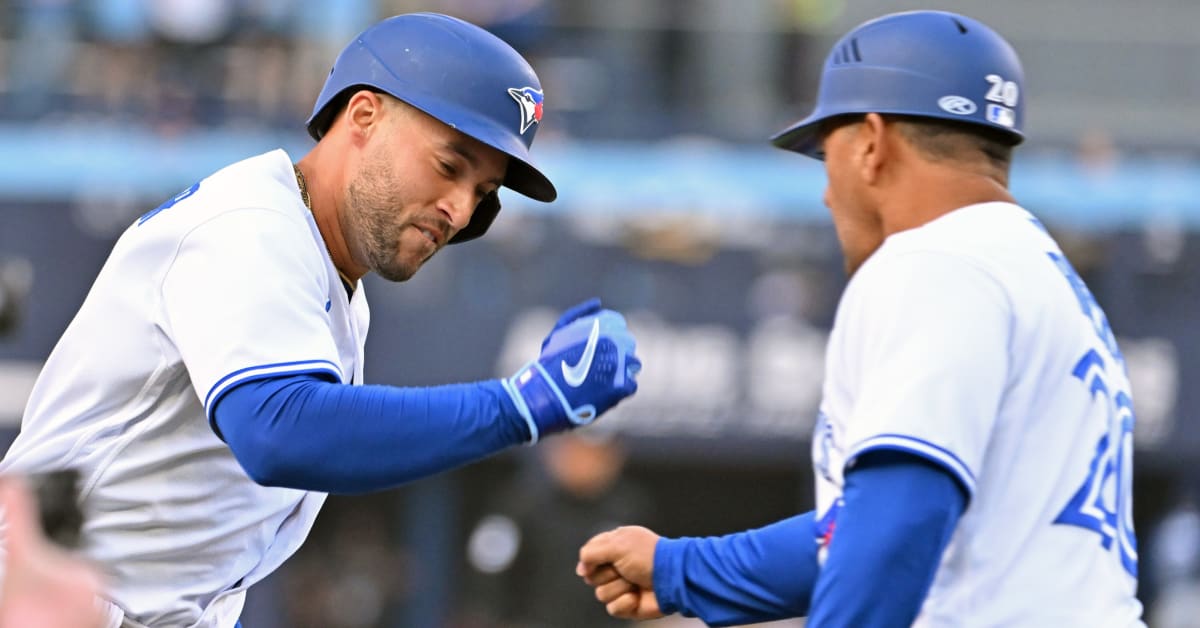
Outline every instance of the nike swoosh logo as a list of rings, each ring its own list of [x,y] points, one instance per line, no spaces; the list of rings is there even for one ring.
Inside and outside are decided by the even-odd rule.
[[[575,365],[569,367],[565,359],[561,363],[561,369],[565,382],[573,388],[581,385],[585,380],[593,361],[599,337],[599,318],[593,320],[593,324],[583,354]]]

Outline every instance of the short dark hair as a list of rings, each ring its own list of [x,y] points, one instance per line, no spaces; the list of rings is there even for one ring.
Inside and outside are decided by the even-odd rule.
[[[921,152],[933,160],[969,161],[984,157],[991,166],[1007,173],[1011,165],[1014,143],[1011,137],[999,131],[978,125],[942,119],[915,116],[887,115],[888,119],[899,122],[898,127],[906,139]]]

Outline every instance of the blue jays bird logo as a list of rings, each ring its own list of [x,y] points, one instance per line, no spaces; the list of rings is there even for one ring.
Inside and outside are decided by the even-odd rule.
[[[533,124],[540,122],[543,114],[543,92],[530,87],[508,88],[508,93],[520,105],[521,117],[520,133],[524,134]]]

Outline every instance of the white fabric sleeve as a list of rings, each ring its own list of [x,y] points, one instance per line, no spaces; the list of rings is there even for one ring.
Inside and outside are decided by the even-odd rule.
[[[277,374],[326,373],[343,382],[336,343],[326,308],[329,291],[325,259],[308,225],[277,210],[251,208],[227,211],[199,225],[183,238],[179,250],[163,279],[162,297],[168,335],[176,346],[210,421],[212,406],[222,393],[237,383]]]
[[[847,469],[859,455],[874,449],[905,450],[939,464],[959,479],[970,495],[975,491],[975,471],[981,467],[1009,374],[1012,307],[1004,288],[993,276],[969,260],[949,253],[909,250],[878,261],[855,287],[848,333],[849,364],[857,375],[856,398],[847,427]]]

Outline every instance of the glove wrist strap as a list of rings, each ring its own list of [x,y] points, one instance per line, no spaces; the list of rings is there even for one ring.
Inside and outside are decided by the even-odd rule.
[[[563,431],[574,426],[574,422],[569,419],[563,401],[549,382],[540,364],[535,360],[523,366],[514,376],[503,382],[506,389],[525,421],[530,433],[530,443],[535,443],[543,436]]]

